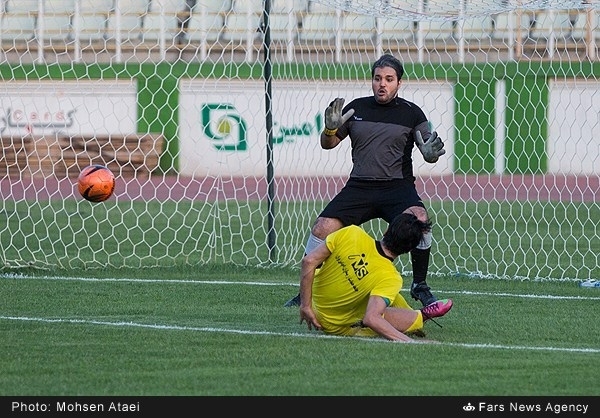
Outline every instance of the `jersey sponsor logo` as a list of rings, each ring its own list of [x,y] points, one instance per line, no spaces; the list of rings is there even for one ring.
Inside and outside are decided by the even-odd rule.
[[[365,259],[365,254],[350,256],[349,258],[351,261],[351,265],[356,276],[360,280],[368,275],[369,272],[367,268],[368,264]]]

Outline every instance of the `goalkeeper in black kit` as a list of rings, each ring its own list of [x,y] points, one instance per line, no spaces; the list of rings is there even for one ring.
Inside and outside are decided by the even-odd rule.
[[[323,243],[328,235],[348,225],[361,225],[368,221],[379,218],[389,223],[400,213],[413,213],[421,222],[429,222],[429,217],[424,204],[416,190],[412,154],[415,144],[427,163],[435,163],[445,152],[443,142],[436,132],[432,132],[427,118],[419,106],[398,96],[404,70],[400,61],[391,55],[385,54],[372,65],[371,74],[373,95],[354,99],[344,108],[344,98],[335,98],[325,111],[325,127],[320,137],[322,149],[333,149],[349,136],[351,142],[353,167],[345,185],[324,209],[313,224],[305,249],[306,255]],[[426,281],[432,243],[432,231],[426,233],[417,247],[410,252],[413,276],[410,292],[411,296],[425,307],[437,301]],[[284,306],[300,306],[301,300],[299,294],[286,302]]]

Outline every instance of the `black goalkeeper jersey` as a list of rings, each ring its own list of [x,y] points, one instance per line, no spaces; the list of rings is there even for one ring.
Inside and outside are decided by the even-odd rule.
[[[366,180],[414,179],[413,170],[412,152],[415,145],[414,136],[415,129],[421,131],[423,140],[427,141],[431,135],[430,125],[422,109],[414,103],[398,97],[387,104],[378,104],[373,95],[354,99],[344,107],[342,114],[346,113],[351,107],[355,111],[352,117],[342,126],[338,130],[336,135],[342,140],[349,135],[351,142],[353,167],[350,174],[350,178]]]

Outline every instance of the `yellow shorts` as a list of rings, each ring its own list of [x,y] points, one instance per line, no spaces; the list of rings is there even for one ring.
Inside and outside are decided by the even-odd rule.
[[[353,325],[343,325],[331,323],[322,317],[315,308],[315,312],[324,332],[328,334],[344,336],[371,337],[376,337],[380,335],[370,328],[363,325],[361,320],[357,320]],[[397,308],[413,309],[406,301],[402,295],[398,294],[389,306]],[[412,331],[416,329],[421,329],[423,325],[422,318],[418,317],[414,324],[408,330]]]

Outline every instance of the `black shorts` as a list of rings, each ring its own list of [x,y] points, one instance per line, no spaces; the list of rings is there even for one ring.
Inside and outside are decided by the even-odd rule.
[[[414,180],[400,179],[387,181],[359,180],[350,178],[340,191],[321,212],[320,217],[337,218],[346,226],[351,225],[360,225],[370,220],[380,218],[390,223],[394,217],[403,212],[408,208],[414,206],[425,207],[416,190]]]

